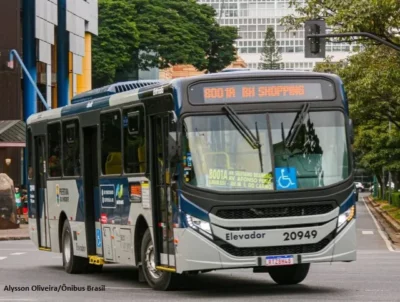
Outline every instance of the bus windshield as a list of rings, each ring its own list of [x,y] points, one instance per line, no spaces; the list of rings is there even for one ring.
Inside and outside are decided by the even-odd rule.
[[[315,188],[335,184],[347,178],[350,174],[350,169],[344,115],[338,111],[325,111],[323,112],[307,112],[296,126],[296,133],[289,145],[287,139],[293,131],[293,123],[298,120],[298,112],[242,114],[237,115],[241,123],[256,137],[259,144],[252,144],[227,114],[203,116],[190,116],[185,118],[183,122],[183,156],[184,182],[188,184],[202,188],[220,191],[245,190],[282,190]]]

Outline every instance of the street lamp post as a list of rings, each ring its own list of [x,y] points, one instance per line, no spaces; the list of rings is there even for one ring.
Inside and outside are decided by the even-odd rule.
[[[391,204],[391,199],[392,201],[391,194],[391,186],[392,182],[391,173],[390,169],[388,169],[388,178],[389,186],[388,191],[389,189],[388,200],[389,204]],[[391,134],[391,123],[389,119],[389,140],[390,142]],[[389,158],[391,157],[389,154]]]

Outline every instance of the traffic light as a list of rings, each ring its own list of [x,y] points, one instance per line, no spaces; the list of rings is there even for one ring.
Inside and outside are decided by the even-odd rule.
[[[317,34],[326,34],[326,25],[325,21],[321,20],[311,20],[305,22],[305,58],[325,58],[326,50],[326,38],[312,37],[312,35]]]

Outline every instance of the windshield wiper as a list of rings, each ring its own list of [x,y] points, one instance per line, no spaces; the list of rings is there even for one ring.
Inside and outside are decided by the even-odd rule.
[[[292,145],[296,139],[299,132],[306,116],[309,111],[310,105],[311,104],[307,103],[302,106],[301,110],[297,115],[289,131],[288,136],[286,139],[285,146],[288,147],[292,146]]]
[[[258,139],[252,132],[239,117],[233,109],[228,105],[227,105],[222,108],[227,111],[228,115],[227,115],[229,119],[235,127],[249,144],[253,149],[257,149],[261,147],[261,145]]]
[[[261,146],[262,146],[259,139],[259,135],[257,123],[255,124],[257,137],[253,133],[240,118],[231,106],[227,105],[222,108],[222,109],[226,111],[227,111],[228,115],[227,115],[229,119],[231,122],[243,137],[253,149],[258,149],[260,162],[261,166],[261,171],[263,174],[263,164],[262,159]]]

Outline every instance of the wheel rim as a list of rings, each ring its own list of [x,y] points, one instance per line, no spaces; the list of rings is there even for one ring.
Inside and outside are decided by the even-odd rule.
[[[147,270],[150,274],[152,278],[157,279],[158,279],[162,276],[162,272],[156,269],[155,261],[154,256],[154,249],[153,244],[151,244],[147,247],[145,257],[145,263]]]
[[[71,243],[69,239],[68,233],[67,233],[64,239],[64,255],[66,263],[69,263],[71,258]]]

